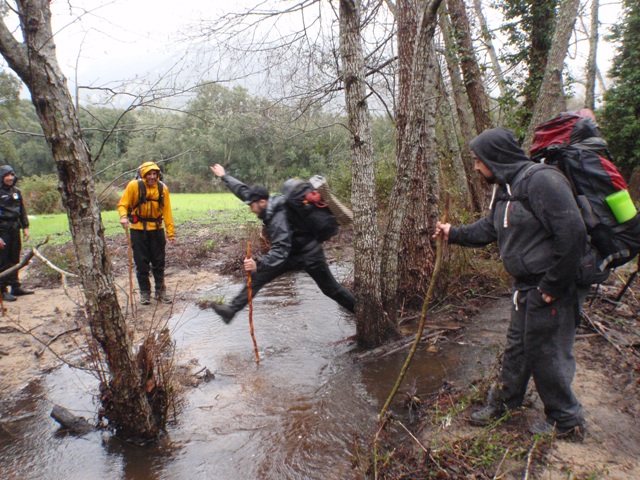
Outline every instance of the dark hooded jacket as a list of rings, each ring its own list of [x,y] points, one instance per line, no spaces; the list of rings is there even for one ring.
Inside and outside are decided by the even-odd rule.
[[[22,195],[19,189],[14,186],[18,179],[17,176],[12,186],[8,186],[4,184],[4,178],[11,173],[16,174],[10,165],[4,165],[0,167],[0,182],[2,182],[0,186],[0,230],[21,229],[29,227],[29,222]]]
[[[538,168],[520,148],[512,131],[502,128],[496,128],[484,132],[470,142],[470,148],[494,175],[496,183],[488,215],[469,225],[450,229],[449,242],[469,246],[484,246],[496,240],[505,269],[514,279],[515,289],[522,290],[539,287],[542,292],[558,299],[573,283],[587,242],[585,226],[568,181],[559,170],[552,168]]]
[[[263,223],[271,246],[269,252],[256,261],[258,269],[277,267],[282,263],[292,254],[317,254],[320,249],[320,244],[307,234],[295,230],[288,220],[286,202],[284,197],[280,195],[271,195],[268,200],[267,208],[259,217]],[[224,183],[231,192],[243,201],[247,201],[249,194],[249,187],[240,181],[225,173],[221,178]]]

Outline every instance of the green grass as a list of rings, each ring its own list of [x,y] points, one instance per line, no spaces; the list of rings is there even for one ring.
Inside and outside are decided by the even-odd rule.
[[[244,204],[231,193],[212,193],[210,194],[170,194],[171,203],[177,238],[180,234],[179,225],[186,223],[206,223],[220,230],[237,228],[238,226],[257,219]],[[34,245],[42,241],[49,235],[50,244],[60,244],[71,240],[68,220],[66,214],[53,214],[49,215],[36,215],[30,218],[30,229],[31,239],[29,244]],[[111,236],[122,232],[117,211],[102,212],[102,219],[105,229],[105,235]]]

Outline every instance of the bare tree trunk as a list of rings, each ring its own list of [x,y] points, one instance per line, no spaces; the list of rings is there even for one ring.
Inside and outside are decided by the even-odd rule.
[[[481,29],[482,40],[488,51],[491,64],[501,96],[504,96],[506,92],[505,85],[504,76],[501,68],[493,41],[493,37],[490,31],[485,17],[482,11],[482,0],[474,0],[474,7],[476,16],[478,19]]]
[[[459,148],[463,166],[465,179],[470,196],[470,200],[473,211],[482,212],[486,195],[486,190],[481,179],[475,172],[473,159],[469,147],[469,143],[475,136],[472,126],[473,121],[469,112],[468,105],[460,75],[459,63],[455,53],[455,46],[451,34],[449,19],[446,14],[441,14],[439,18],[445,45],[444,54],[451,83],[453,96],[456,107],[457,117],[462,139],[459,143]]]
[[[475,54],[467,15],[464,0],[447,0],[448,12],[451,19],[451,27],[456,44],[468,98],[474,115],[476,130],[478,134],[493,127],[489,112],[489,102],[484,87],[482,77]]]
[[[562,72],[569,43],[579,8],[580,0],[562,0],[558,14],[558,18],[552,43],[547,62],[547,66],[538,98],[534,108],[530,124],[523,145],[523,150],[528,151],[531,145],[535,128],[539,124],[547,120],[566,109],[566,104],[562,90]]]
[[[109,385],[102,385],[103,407],[119,434],[129,437],[152,438],[157,436],[159,429],[152,412],[143,387],[142,377],[136,368],[131,339],[118,303],[111,270],[111,262],[107,254],[104,238],[104,232],[94,188],[91,155],[83,139],[72,100],[55,54],[49,0],[18,0],[17,6],[24,43],[20,43],[14,38],[4,22],[0,22],[0,53],[28,87],[47,141],[57,165],[61,195],[67,213],[86,301],[86,310],[92,335],[103,349],[111,376]]]
[[[415,169],[408,186],[408,202],[400,238],[398,295],[401,305],[412,308],[418,308],[422,306],[430,281],[435,259],[435,252],[432,247],[429,232],[429,226],[434,225],[438,219],[439,179],[438,144],[436,136],[436,122],[439,104],[442,96],[439,90],[440,71],[433,45],[431,45],[427,58],[415,58],[413,63],[426,63],[423,67],[415,66],[424,71],[427,75],[423,84],[424,92],[410,104],[408,129],[404,131],[409,135],[405,140],[404,147],[400,154],[403,159],[410,155],[415,155]]]
[[[589,51],[586,69],[586,81],[584,106],[592,110],[595,110],[595,96],[596,74],[597,69],[596,58],[598,42],[599,8],[599,0],[592,0],[591,11],[591,19],[589,39]]]
[[[422,7],[417,25],[411,62],[410,91],[406,127],[397,134],[402,135],[401,148],[397,153],[398,172],[391,197],[389,208],[389,220],[384,241],[384,254],[382,258],[383,300],[387,313],[395,319],[397,308],[405,299],[400,296],[400,289],[406,292],[405,285],[413,280],[412,295],[423,287],[433,266],[433,260],[428,243],[428,225],[437,216],[439,181],[435,136],[435,110],[438,99],[431,96],[436,92],[438,70],[432,52],[432,44],[435,28],[437,10],[442,0],[431,0]],[[415,265],[418,277],[406,278],[403,269],[408,264],[400,265],[400,258],[409,254],[413,260],[421,265]],[[413,210],[411,203],[420,203],[424,211],[420,212]],[[405,7],[402,1],[398,3],[398,11]],[[407,242],[414,242],[409,248]]]
[[[356,307],[356,337],[359,345],[366,347],[373,347],[398,334],[396,325],[384,312],[382,304],[378,239],[379,237],[377,215],[375,203],[371,201],[375,196],[375,186],[373,145],[367,100],[364,61],[360,32],[360,15],[359,0],[340,0],[340,45],[345,92],[345,98],[349,129],[351,133],[352,173],[352,205],[354,213],[354,289],[357,300]]]
[[[524,92],[524,98],[521,108],[521,126],[525,129],[530,123],[533,110],[541,90],[541,85],[545,73],[556,21],[555,8],[558,0],[529,0],[528,9],[530,7],[533,27],[530,33],[531,43],[529,47],[529,57],[527,61],[529,70]]]

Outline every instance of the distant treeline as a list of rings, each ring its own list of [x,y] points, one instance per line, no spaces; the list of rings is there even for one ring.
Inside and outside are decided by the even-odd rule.
[[[303,112],[251,96],[242,87],[228,88],[215,83],[199,86],[194,97],[182,108],[157,105],[128,111],[107,107],[80,108],[80,117],[84,138],[90,147],[95,163],[96,181],[105,186],[113,182],[113,189],[120,191],[133,176],[132,170],[145,161],[157,161],[163,169],[165,181],[174,192],[191,193],[210,192],[214,188],[209,167],[215,163],[223,164],[229,173],[249,183],[261,183],[276,189],[287,178],[320,174],[330,178],[333,187],[348,194],[350,178],[348,134],[342,118],[310,107]],[[32,102],[19,99],[10,109],[4,107],[1,121],[8,132],[0,138],[0,153],[4,163],[10,163],[21,177],[56,175],[55,163],[45,141]],[[395,134],[391,121],[387,117],[374,119],[376,150],[384,163],[394,162]]]

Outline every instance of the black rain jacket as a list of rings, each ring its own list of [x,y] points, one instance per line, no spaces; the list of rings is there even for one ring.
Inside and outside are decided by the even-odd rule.
[[[587,235],[583,220],[569,183],[559,170],[552,168],[535,168],[535,173],[527,172],[534,164],[518,145],[512,131],[502,128],[496,128],[484,132],[470,142],[470,148],[495,176],[496,183],[488,215],[469,225],[450,229],[449,243],[475,247],[497,242],[504,267],[514,279],[514,288],[519,291],[538,287],[545,294],[558,298],[572,285],[587,243]],[[526,201],[516,200],[526,195]],[[526,181],[520,182],[526,176]]]
[[[5,176],[11,173],[16,174],[10,165],[4,165],[0,167],[0,203],[0,230],[21,229],[29,227],[29,222],[21,191],[14,186],[18,179],[17,176],[12,186],[5,185],[3,181]]]
[[[314,255],[322,255],[321,244],[308,235],[295,230],[288,220],[286,202],[284,197],[280,195],[271,195],[268,200],[266,211],[260,217],[265,227],[267,236],[271,246],[269,252],[255,261],[259,269],[276,267],[285,261],[291,254]],[[231,192],[243,201],[248,200],[249,187],[240,181],[225,173],[221,178],[223,182]]]

